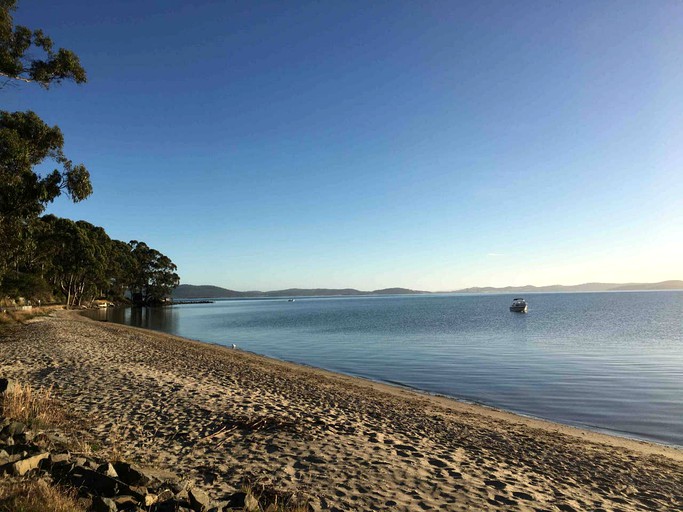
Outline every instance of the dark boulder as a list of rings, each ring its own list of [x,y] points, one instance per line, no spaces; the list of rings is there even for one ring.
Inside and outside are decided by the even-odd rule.
[[[152,480],[141,468],[129,463],[118,461],[120,462],[114,462],[112,465],[120,480],[125,483],[132,486],[147,486]]]

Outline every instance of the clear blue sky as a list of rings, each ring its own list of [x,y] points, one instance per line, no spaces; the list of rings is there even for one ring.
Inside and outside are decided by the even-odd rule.
[[[20,0],[15,22],[45,30],[59,45],[76,51],[88,73],[87,85],[65,84],[47,91],[27,85],[0,90],[1,109],[32,109],[65,132],[67,156],[90,168],[95,192],[87,201],[74,205],[61,198],[48,211],[103,226],[113,238],[143,240],[175,260],[184,284],[214,284],[240,290],[297,287],[351,287],[370,289],[394,286],[434,290],[486,285],[645,281],[683,278],[683,3],[678,1],[376,2],[74,1]]]

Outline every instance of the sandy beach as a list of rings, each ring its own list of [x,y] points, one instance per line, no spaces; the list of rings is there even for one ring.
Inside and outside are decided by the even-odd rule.
[[[232,349],[124,326],[93,321],[72,313],[62,312],[34,320],[0,340],[0,375],[37,386],[52,386],[66,405],[91,423],[93,436],[131,461],[185,475],[216,500],[236,490],[244,480],[270,482],[276,488],[308,495],[313,509],[332,510],[616,510],[683,510],[683,450],[591,432],[275,360]]]

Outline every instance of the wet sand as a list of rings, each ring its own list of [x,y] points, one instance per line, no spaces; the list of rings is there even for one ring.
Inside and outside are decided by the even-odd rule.
[[[236,490],[244,479],[265,481],[282,490],[305,493],[315,509],[332,510],[683,510],[683,450],[605,435],[320,370],[274,360],[236,350],[115,324],[100,323],[66,312],[35,320],[0,341],[0,375],[39,386],[54,386],[57,393],[71,409],[91,419],[93,435],[131,461],[176,472],[191,479],[216,500]]]

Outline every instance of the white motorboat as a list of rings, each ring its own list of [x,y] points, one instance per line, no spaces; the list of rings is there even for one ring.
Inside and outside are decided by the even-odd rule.
[[[514,298],[512,304],[509,309],[512,312],[526,313],[528,310],[528,305],[526,301],[522,298]]]

